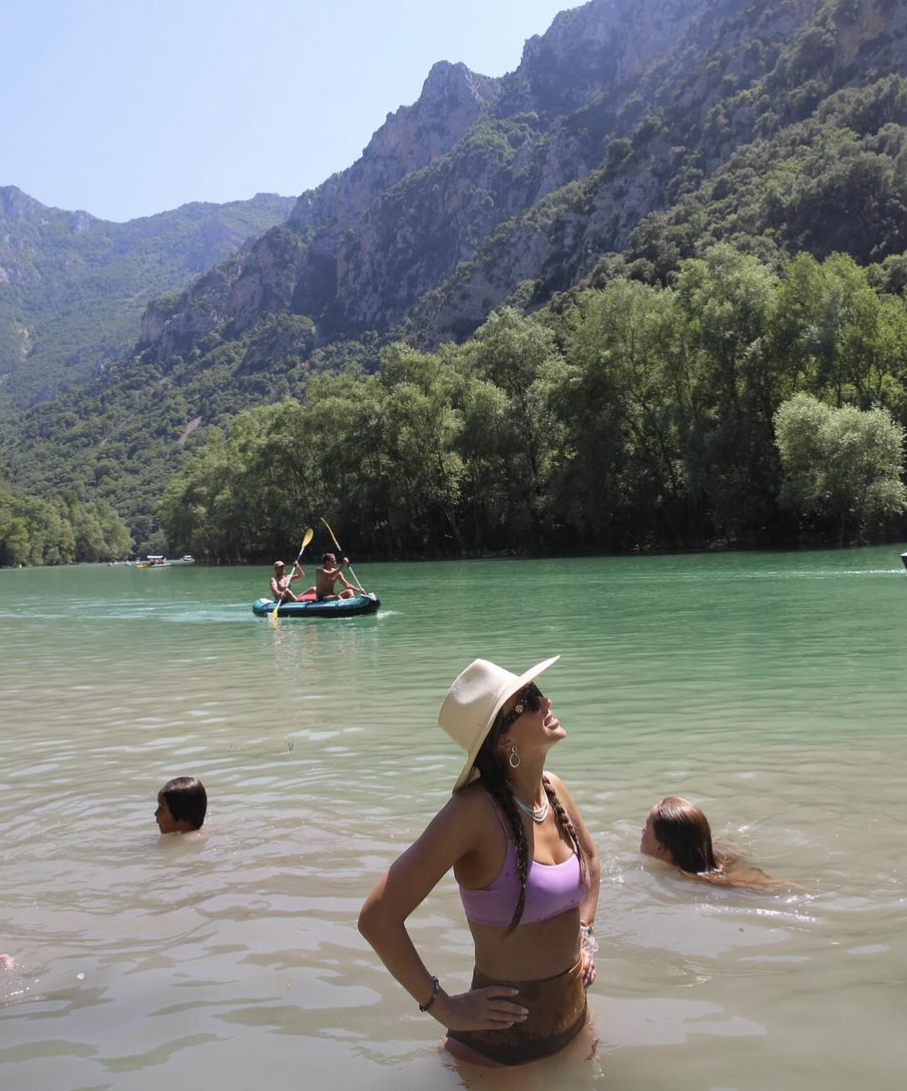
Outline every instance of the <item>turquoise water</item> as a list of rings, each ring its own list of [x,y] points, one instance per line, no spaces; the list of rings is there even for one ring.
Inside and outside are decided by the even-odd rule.
[[[378,615],[345,620],[257,620],[250,603],[268,587],[266,569],[84,567],[0,572],[0,947],[17,961],[0,975],[0,1086],[16,1091],[182,1087],[195,1080],[228,1091],[257,1087],[503,1087],[513,1076],[465,1074],[435,1050],[440,1030],[388,975],[354,928],[360,903],[381,871],[443,804],[461,761],[434,721],[446,686],[478,654],[518,671],[560,652],[544,687],[569,734],[549,762],[569,786],[602,853],[598,978],[590,997],[598,1044],[591,1060],[575,1052],[519,1073],[519,1087],[597,1088],[886,1088],[901,1084],[907,953],[904,823],[907,577],[898,556],[903,546],[842,552],[356,566],[358,577],[383,600]],[[776,894],[706,889],[638,856],[639,829],[651,804],[665,794],[684,794],[703,805],[716,832],[791,886]],[[448,878],[409,921],[416,945],[449,990],[467,986],[471,948],[454,885]],[[205,838],[159,838],[152,816],[157,789],[169,776],[200,775],[210,794]]]

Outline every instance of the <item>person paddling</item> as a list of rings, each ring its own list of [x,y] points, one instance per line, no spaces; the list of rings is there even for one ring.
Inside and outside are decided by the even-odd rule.
[[[362,588],[346,580],[342,573],[343,567],[348,567],[350,563],[347,557],[343,557],[338,566],[335,553],[325,553],[323,557],[322,566],[316,569],[316,575],[315,594],[318,601],[329,601],[338,599],[348,599],[364,592]],[[344,590],[337,594],[334,589],[338,581],[343,585]]]
[[[304,570],[302,570],[298,560],[294,564],[294,572],[288,576],[284,576],[285,563],[280,560],[274,562],[274,574],[270,580],[270,588],[273,601],[277,602],[288,601],[300,601],[299,597],[289,588],[292,582],[305,576]]]

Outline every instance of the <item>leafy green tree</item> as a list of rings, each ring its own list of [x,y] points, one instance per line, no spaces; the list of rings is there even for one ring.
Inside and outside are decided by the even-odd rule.
[[[389,534],[393,550],[403,547],[393,537],[395,523],[391,518],[388,490],[390,475],[387,464],[385,411],[387,396],[385,387],[378,376],[368,375],[354,362],[340,374],[316,376],[310,383],[305,402],[304,426],[306,430],[304,440],[314,459],[306,480],[308,510],[350,528],[350,534],[344,533],[343,540],[348,549],[351,537],[360,550],[387,551]]]
[[[479,479],[472,480],[471,504],[485,511],[484,520],[496,538],[492,548],[514,548],[514,543],[536,543],[536,549],[545,539],[552,503],[547,487],[562,450],[560,423],[551,406],[551,377],[561,360],[552,332],[534,318],[525,319],[516,309],[505,307],[493,313],[458,357],[470,383],[481,382],[489,383],[504,396],[497,400],[495,415],[483,419],[492,429],[479,429],[477,419],[464,421],[464,440],[471,445],[466,460],[476,459],[485,468]],[[490,471],[498,477],[501,487],[497,492],[502,503],[491,518],[483,496],[477,491]],[[490,405],[487,398],[480,403],[487,409]]]
[[[31,542],[26,520],[22,517],[6,513],[0,516],[0,566],[20,566],[28,563],[31,555]]]
[[[724,243],[710,249],[704,258],[684,262],[677,281],[676,294],[690,393],[690,405],[686,442],[686,462],[692,501],[711,513],[713,535],[734,540],[759,540],[773,512],[778,470],[773,444],[772,415],[777,407],[780,378],[771,355],[766,350],[765,339],[777,286],[775,274],[755,258],[742,254]]]
[[[804,252],[785,265],[772,319],[771,351],[778,357],[787,360],[792,378],[790,393],[802,388],[821,399],[829,399],[839,406],[852,401],[865,408],[882,399],[895,397],[904,367],[904,349],[907,344],[907,315],[900,300],[881,298],[871,287],[866,271],[845,254],[835,254],[821,263]]]
[[[852,406],[830,407],[802,392],[783,403],[776,415],[777,443],[784,471],[780,502],[800,514],[812,515],[837,525],[839,545],[849,533],[861,535],[879,529],[885,521],[907,509],[907,490],[902,482],[904,429],[895,423],[884,409],[862,410]]]
[[[384,416],[384,440],[387,474],[388,517],[398,539],[424,553],[449,552],[438,547],[451,537],[456,549],[462,552],[464,545],[458,523],[458,510],[464,463],[457,446],[463,426],[462,413],[454,407],[455,374],[436,356],[422,354],[401,344],[384,349],[381,356],[381,379],[386,389]]]
[[[681,541],[691,528],[682,526],[687,488],[682,463],[682,423],[689,408],[689,394],[675,335],[679,319],[671,292],[620,279],[603,290],[581,293],[571,317],[572,332],[567,345],[568,373],[554,400],[567,426],[569,459],[562,466],[558,490],[569,503],[570,518],[580,539],[588,537],[601,548],[624,548],[656,543],[667,535]]]

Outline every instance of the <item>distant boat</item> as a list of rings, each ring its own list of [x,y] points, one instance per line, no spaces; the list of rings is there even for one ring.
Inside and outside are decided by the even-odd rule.
[[[194,557],[189,553],[187,553],[182,556],[181,561],[184,564],[192,564],[196,563]]]
[[[907,568],[907,552],[901,554],[901,559],[904,564],[905,568]]]
[[[171,562],[161,555],[148,555],[145,561],[139,562],[135,566],[140,569],[165,568],[171,566]]]

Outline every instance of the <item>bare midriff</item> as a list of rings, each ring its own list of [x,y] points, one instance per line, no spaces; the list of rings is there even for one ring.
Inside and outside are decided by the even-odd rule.
[[[504,981],[535,980],[551,977],[568,970],[576,963],[580,952],[579,909],[572,909],[548,920],[525,925],[520,924],[508,935],[506,929],[469,922],[475,945],[475,966],[487,976]]]

